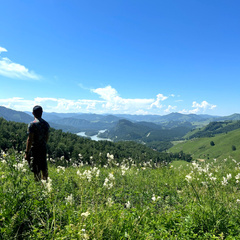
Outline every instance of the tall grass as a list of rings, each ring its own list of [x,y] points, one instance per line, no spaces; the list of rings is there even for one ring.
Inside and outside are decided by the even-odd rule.
[[[104,167],[83,165],[65,168],[60,166],[49,165],[49,181],[35,182],[32,174],[29,170],[21,154],[10,155],[1,152],[0,169],[1,174],[0,181],[0,239],[7,239],[240,239],[239,225],[240,221],[239,209],[240,199],[239,188],[240,174],[239,163],[232,159],[226,159],[220,162],[215,160],[201,163],[195,162],[186,164],[174,163],[167,166],[154,166],[150,161],[139,166],[135,165],[133,160],[129,159],[120,164],[116,163],[113,156],[109,155],[109,164]]]

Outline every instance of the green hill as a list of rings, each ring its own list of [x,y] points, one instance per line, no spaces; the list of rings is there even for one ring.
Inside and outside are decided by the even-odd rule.
[[[227,133],[240,128],[240,121],[234,121],[228,120],[230,121],[221,121],[217,122],[215,121],[210,123],[204,127],[193,130],[188,133],[187,134],[185,137],[187,139],[195,138],[208,137],[214,137],[216,134]]]
[[[12,121],[19,122],[28,123],[32,121],[33,121],[34,117],[29,115],[25,113],[20,111],[16,111],[2,106],[0,106],[0,116],[8,121]]]
[[[189,123],[184,123],[174,124],[167,129],[163,129],[163,126],[152,123],[146,122],[140,122],[134,123],[130,121],[124,119],[119,121],[117,125],[113,128],[107,131],[100,135],[100,137],[110,138],[115,141],[127,140],[144,142],[161,141],[168,141],[177,140],[181,139],[184,135],[192,129],[192,125]]]
[[[192,139],[187,141],[181,142],[175,145],[171,148],[170,147],[169,152],[173,152],[174,153],[182,151],[187,154],[191,154],[192,158],[195,159],[214,159],[212,158],[222,159],[226,158],[230,156],[236,160],[240,160],[240,129],[238,129],[233,131],[226,133],[219,134],[213,137],[209,137]],[[213,146],[209,143],[213,142],[215,146]],[[235,146],[236,150],[234,150],[233,146]]]

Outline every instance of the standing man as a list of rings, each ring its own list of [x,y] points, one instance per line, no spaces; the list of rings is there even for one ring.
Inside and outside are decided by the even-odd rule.
[[[42,117],[43,110],[42,107],[37,105],[33,109],[34,121],[29,124],[28,127],[28,137],[26,147],[25,158],[30,164],[30,160],[31,156],[33,159],[32,166],[32,170],[34,173],[35,180],[38,181],[42,179],[47,181],[48,175],[48,168],[47,164],[46,153],[47,143],[49,135],[49,130],[50,126],[49,125]]]

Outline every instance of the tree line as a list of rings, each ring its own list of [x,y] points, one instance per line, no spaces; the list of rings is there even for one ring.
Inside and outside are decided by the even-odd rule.
[[[150,148],[145,145],[130,141],[113,142],[107,141],[95,141],[81,137],[75,134],[63,132],[62,130],[58,130],[51,128],[50,131],[49,141],[47,145],[48,151],[48,157],[54,161],[60,161],[67,163],[69,162],[79,164],[81,161],[89,164],[97,163],[103,165],[107,163],[109,154],[113,155],[116,161],[121,162],[122,160],[131,158],[136,163],[146,162],[152,160],[153,163],[167,163],[177,159],[185,159],[190,162],[191,156],[183,153],[183,152],[174,154],[163,152],[159,152]],[[27,135],[27,124],[7,121],[0,117],[0,148],[5,151],[25,151]]]

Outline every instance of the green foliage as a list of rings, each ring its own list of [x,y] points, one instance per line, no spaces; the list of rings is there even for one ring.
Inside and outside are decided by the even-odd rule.
[[[174,162],[165,167],[153,168],[153,162],[145,162],[140,165],[134,165],[132,161],[124,162],[116,166],[117,161],[110,154],[108,163],[105,167],[84,165],[80,167],[72,166],[66,167],[49,164],[49,181],[35,182],[32,174],[23,160],[23,156],[17,153],[9,154],[1,151],[0,158],[1,185],[0,192],[0,239],[118,239],[239,239],[240,235],[239,184],[240,175],[238,162],[231,159],[220,161],[198,163]]]
[[[210,145],[213,146],[216,144],[212,141],[210,141]]]
[[[169,162],[176,158],[178,154],[161,153],[150,148],[145,145],[130,141],[119,142],[115,143],[108,141],[93,141],[76,135],[71,133],[66,133],[61,130],[56,130],[51,127],[50,132],[49,141],[47,146],[48,150],[48,156],[50,160],[58,164],[69,164],[69,162],[74,163],[78,165],[82,163],[82,162],[90,164],[96,163],[99,164],[104,165],[108,162],[107,153],[113,154],[115,158],[117,158],[119,162],[123,161],[124,159],[133,158],[136,163],[147,161],[150,159],[157,164],[163,162]],[[18,152],[25,151],[27,135],[27,125],[23,123],[8,122],[0,117],[0,149],[5,151],[11,149],[17,150]]]
[[[235,151],[236,151],[236,146],[234,145],[232,145],[232,150]]]

